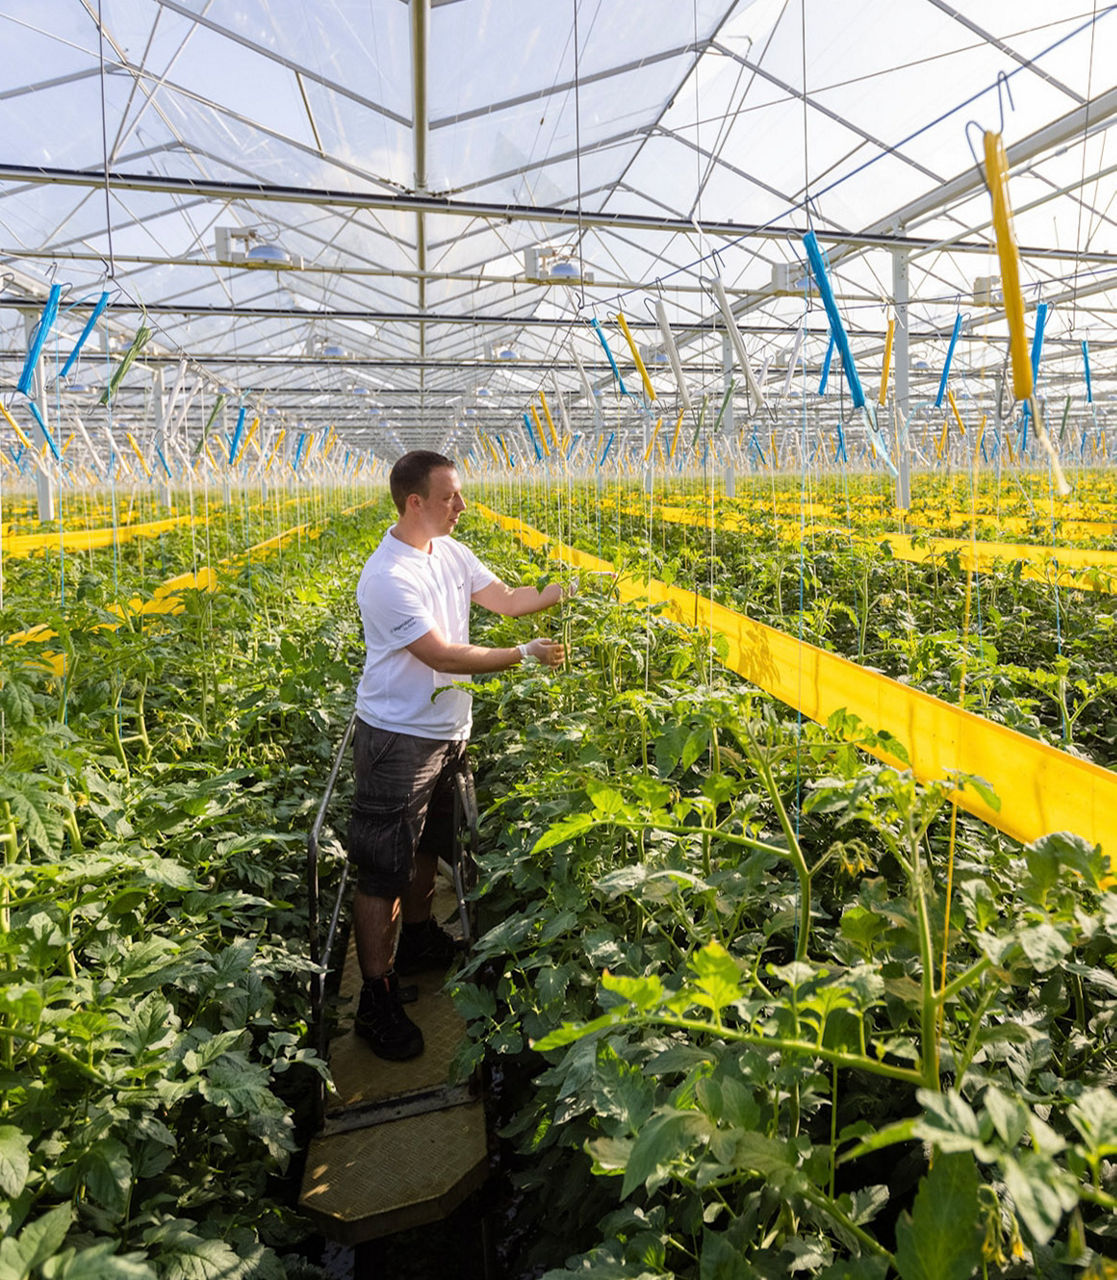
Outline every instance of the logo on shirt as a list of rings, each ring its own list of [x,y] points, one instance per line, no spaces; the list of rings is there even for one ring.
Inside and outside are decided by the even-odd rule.
[[[414,616],[410,616],[395,626],[391,628],[392,635],[398,633],[412,626],[417,620]]]

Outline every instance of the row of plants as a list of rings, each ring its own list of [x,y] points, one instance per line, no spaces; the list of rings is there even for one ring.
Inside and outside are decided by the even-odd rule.
[[[947,781],[926,786],[861,754],[865,744],[904,750],[839,712],[826,726],[807,726],[724,671],[700,636],[616,603],[608,584],[586,585],[554,622],[571,651],[567,670],[476,682],[474,745],[482,805],[481,936],[452,990],[469,1028],[459,1070],[487,1061],[496,1080],[521,1195],[511,1241],[520,1267],[610,1280],[750,1280],[795,1275],[913,1280],[1117,1275],[1117,1098],[1114,1094],[1117,902],[1109,860],[1073,833],[1054,834],[1024,848],[951,808]],[[498,568],[508,544],[473,527],[465,535]],[[496,620],[484,634],[492,643],[518,638],[523,624]],[[989,796],[981,779],[954,779]]]
[[[362,494],[313,490],[292,497],[274,490],[270,495],[239,495],[239,499],[203,501],[200,495],[174,494],[171,507],[160,504],[142,513],[143,519],[128,521],[126,508],[89,517],[86,521],[75,519],[72,497],[56,522],[44,525],[30,519],[16,532],[46,535],[48,540],[30,555],[0,555],[3,588],[0,597],[12,630],[21,630],[43,621],[43,609],[52,603],[63,608],[99,583],[123,599],[146,598],[168,579],[234,558],[252,546],[299,526],[317,527],[326,519],[364,501]],[[153,523],[178,516],[183,522],[168,529],[88,550],[65,549],[50,536],[90,528],[128,530],[132,524]],[[297,535],[293,540],[297,548],[302,539]]]
[[[186,592],[181,614],[119,620],[109,607],[120,599],[108,559],[87,563],[63,610],[36,593],[35,561],[9,562],[0,636],[24,625],[29,607],[54,635],[44,644],[0,644],[0,1277],[7,1280],[273,1280],[321,1274],[302,1258],[307,1228],[291,1208],[298,1153],[323,1065],[306,1047],[307,981],[305,834],[347,717],[363,654],[353,594],[358,567],[388,516],[382,493],[374,510],[330,522],[318,537],[273,558],[241,563],[216,593]],[[65,677],[51,677],[40,658],[44,650],[65,655]]]
[[[745,614],[951,701],[1027,734],[1086,755],[1107,767],[1117,764],[1117,648],[1112,643],[1117,617],[1117,594],[1060,588],[1024,577],[1019,563],[1006,562],[979,574],[967,575],[956,551],[933,556],[927,564],[913,564],[892,557],[887,545],[852,539],[840,532],[817,534],[801,546],[720,527],[709,529],[655,519],[655,500],[650,505],[651,516],[627,513],[632,504],[640,511],[640,492],[629,490],[603,515],[594,489],[575,487],[546,493],[538,489],[517,495],[515,514],[561,540],[614,561],[618,567],[696,589]]]

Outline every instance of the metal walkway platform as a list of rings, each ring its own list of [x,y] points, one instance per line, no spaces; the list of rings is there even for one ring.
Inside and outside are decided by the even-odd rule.
[[[419,999],[406,1009],[423,1033],[426,1048],[421,1056],[406,1062],[388,1062],[377,1057],[350,1029],[361,983],[355,948],[351,939],[343,971],[340,993],[342,1004],[338,1029],[329,1046],[329,1060],[336,1091],[328,1096],[322,1130],[310,1143],[299,1204],[327,1237],[349,1246],[443,1218],[484,1181],[488,1166],[484,1104],[471,1085],[449,1085],[449,1066],[466,1027],[442,988],[443,974],[426,974],[402,980],[419,988]],[[457,898],[441,875],[436,890],[435,917],[443,921],[457,914]],[[456,934],[455,920],[446,927]]]

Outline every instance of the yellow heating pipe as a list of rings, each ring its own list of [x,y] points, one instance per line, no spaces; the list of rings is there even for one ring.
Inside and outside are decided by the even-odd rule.
[[[656,395],[646,368],[629,329],[623,313],[617,312],[616,321],[619,326],[631,352],[635,365],[640,376],[649,401],[656,401]]]

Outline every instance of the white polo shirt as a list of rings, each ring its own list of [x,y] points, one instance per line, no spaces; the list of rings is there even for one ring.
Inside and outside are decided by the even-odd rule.
[[[468,691],[449,687],[469,680],[469,676],[439,673],[415,657],[404,647],[436,627],[450,643],[468,643],[471,595],[498,579],[469,549],[449,536],[434,538],[429,552],[408,545],[389,531],[364,566],[357,587],[357,600],[363,623],[367,654],[355,705],[360,718],[373,727],[441,740],[467,740],[472,725],[472,701]]]

